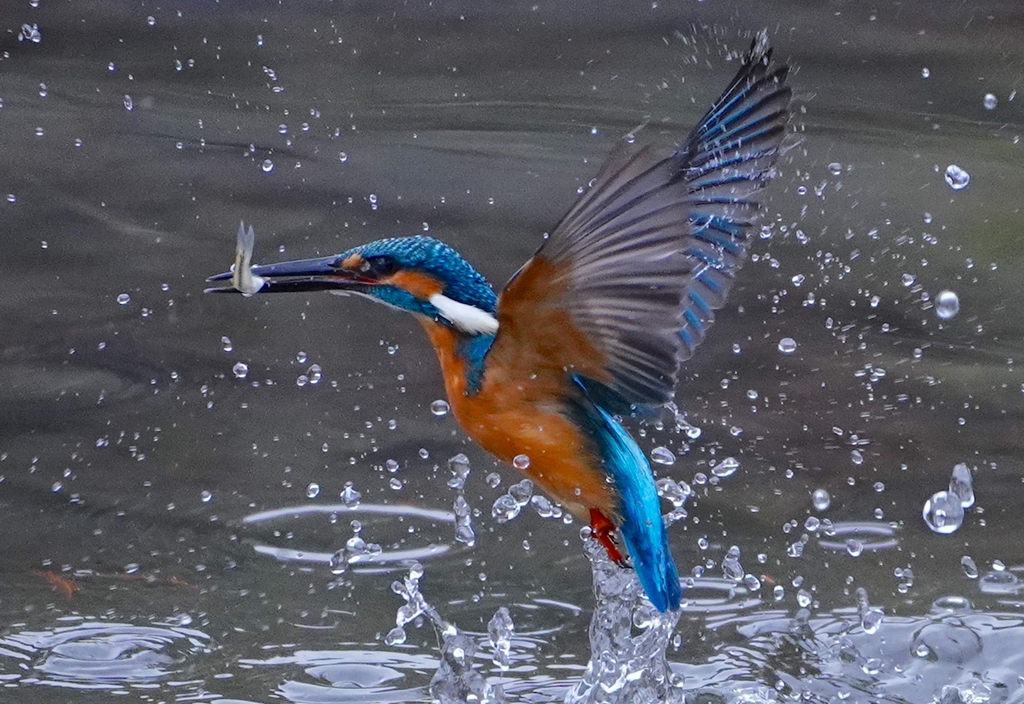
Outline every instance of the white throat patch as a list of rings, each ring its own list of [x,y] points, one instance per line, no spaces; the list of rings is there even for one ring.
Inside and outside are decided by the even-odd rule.
[[[439,293],[430,296],[429,301],[440,313],[446,319],[459,329],[470,334],[495,334],[498,330],[498,321],[492,314],[479,308],[456,301]]]

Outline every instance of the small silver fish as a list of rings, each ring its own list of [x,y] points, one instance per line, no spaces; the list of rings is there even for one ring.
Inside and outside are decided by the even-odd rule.
[[[254,295],[263,287],[265,280],[261,277],[253,275],[251,262],[255,240],[255,234],[251,224],[247,230],[241,221],[237,234],[235,261],[231,268],[232,276],[232,286],[246,297]]]

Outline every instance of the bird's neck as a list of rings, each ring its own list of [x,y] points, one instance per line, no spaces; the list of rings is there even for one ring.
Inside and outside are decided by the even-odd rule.
[[[478,392],[482,383],[486,356],[495,338],[495,334],[469,334],[424,318],[423,324],[437,354],[449,399],[454,400],[462,396],[473,395]]]

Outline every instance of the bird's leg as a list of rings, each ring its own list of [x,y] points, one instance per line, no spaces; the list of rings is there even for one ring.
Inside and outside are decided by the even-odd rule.
[[[610,559],[620,567],[625,568],[631,567],[627,557],[623,555],[616,540],[614,523],[598,509],[591,507],[590,512],[592,534],[605,549]]]

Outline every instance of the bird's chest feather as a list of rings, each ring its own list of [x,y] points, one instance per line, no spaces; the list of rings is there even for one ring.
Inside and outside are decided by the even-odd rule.
[[[466,359],[459,354],[457,334],[446,328],[427,324],[427,329],[438,355],[453,415],[470,437],[486,450],[500,459],[517,467],[556,500],[580,518],[589,521],[589,510],[596,507],[609,516],[618,515],[619,509],[614,488],[595,453],[594,444],[566,414],[557,389],[538,378],[511,378],[489,370],[484,381],[474,393],[469,389],[472,372]],[[528,464],[520,456],[528,458]]]

